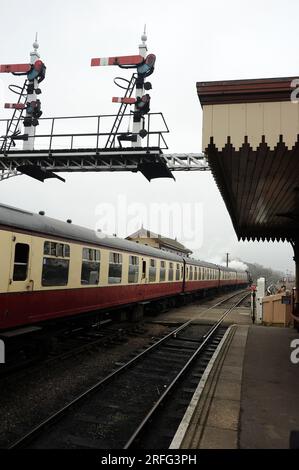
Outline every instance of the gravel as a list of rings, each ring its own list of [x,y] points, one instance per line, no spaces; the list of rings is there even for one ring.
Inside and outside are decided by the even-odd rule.
[[[82,353],[55,363],[35,367],[31,370],[22,371],[0,380],[0,411],[1,415],[0,430],[0,448],[5,448],[54,412],[58,410],[110,372],[116,368],[115,363],[125,361],[137,351],[148,346],[154,337],[158,337],[170,329],[166,326],[155,324],[145,324],[146,331],[142,336],[134,337],[129,337],[127,343]]]

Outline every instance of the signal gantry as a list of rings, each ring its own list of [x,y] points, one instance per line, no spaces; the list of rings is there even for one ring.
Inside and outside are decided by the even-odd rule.
[[[122,97],[112,97],[112,102],[120,104],[117,114],[111,115],[104,115],[57,117],[46,118],[42,117],[39,85],[45,77],[46,67],[37,51],[39,47],[36,37],[34,42],[29,64],[18,64],[0,65],[0,72],[27,76],[23,86],[12,85],[8,88],[19,96],[17,103],[6,103],[4,107],[14,109],[12,119],[0,119],[0,124],[4,130],[0,142],[0,181],[19,174],[25,174],[41,181],[50,178],[64,179],[57,175],[58,172],[140,171],[149,181],[154,178],[164,177],[173,178],[172,171],[201,171],[209,169],[203,154],[174,154],[162,153],[167,147],[164,135],[169,132],[163,113],[150,113],[151,98],[148,92],[153,86],[147,79],[154,71],[156,60],[155,54],[147,54],[147,37],[144,30],[137,55],[117,56],[91,59],[91,66],[116,66],[122,69],[134,69],[130,80],[123,77],[116,77],[114,83],[126,92]],[[36,129],[39,123],[50,125],[50,133],[38,133]],[[88,122],[89,132],[82,132],[82,127]],[[133,111],[127,112],[128,106],[133,106]],[[24,133],[19,129],[23,123]],[[159,118],[159,128],[155,127]],[[75,130],[77,123],[81,129]],[[19,141],[24,141],[21,149]],[[58,127],[64,131],[58,132]]]

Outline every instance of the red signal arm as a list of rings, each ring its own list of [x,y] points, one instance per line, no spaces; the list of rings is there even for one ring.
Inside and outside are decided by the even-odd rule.
[[[0,73],[24,73],[28,72],[31,68],[31,64],[3,64],[5,65],[0,65]]]
[[[136,98],[122,97],[113,97],[112,100],[112,102],[117,103],[134,104],[137,102]]]
[[[122,66],[131,65],[136,65],[141,64],[144,60],[144,58],[140,55],[134,55],[132,56],[119,56],[113,57],[99,58],[95,58],[91,59],[91,66],[99,66],[118,65],[124,65]]]
[[[26,108],[26,104],[22,103],[5,103],[4,108],[15,109],[24,109]]]

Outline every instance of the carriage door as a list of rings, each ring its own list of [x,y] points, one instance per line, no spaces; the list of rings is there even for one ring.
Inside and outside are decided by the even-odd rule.
[[[146,259],[145,261],[142,257],[142,264],[141,279],[141,283],[143,284],[147,283],[147,264]]]
[[[31,263],[32,253],[31,255],[32,243],[32,237],[27,235],[19,234],[13,234],[11,256],[11,260],[9,282],[8,291],[19,292],[29,291],[33,290],[33,281],[30,280]]]

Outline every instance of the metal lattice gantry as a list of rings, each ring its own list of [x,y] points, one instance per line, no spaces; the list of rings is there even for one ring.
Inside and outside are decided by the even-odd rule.
[[[210,169],[204,153],[176,153],[172,154],[163,154],[162,156],[165,160],[170,171],[209,171]]]
[[[114,135],[114,147],[107,148],[105,144],[107,137],[111,135],[110,131],[105,132],[110,122],[115,119],[115,115],[101,115],[66,117],[40,118],[39,133],[35,133],[35,148],[31,150],[23,150],[21,141],[16,140],[15,146],[11,146],[9,150],[0,151],[0,181],[4,180],[22,173],[42,181],[54,177],[63,179],[55,173],[67,172],[140,171],[150,180],[157,177],[172,177],[172,171],[202,171],[210,169],[203,154],[175,154],[164,153],[168,148],[164,137],[169,131],[162,113],[148,113],[144,124],[146,131],[142,147],[122,147],[120,138],[126,133],[126,121],[130,120],[132,114],[128,113],[123,116],[122,125]],[[0,128],[6,128],[8,124],[7,120],[0,120]]]
[[[43,151],[23,154],[15,152],[15,155],[0,158],[0,181],[22,174],[26,174],[42,181],[47,178],[56,177],[60,178],[54,173],[65,172],[111,172],[115,171],[122,172],[135,172],[140,171],[150,180],[156,176],[147,173],[147,166],[158,168],[161,172],[161,166],[165,166],[170,173],[176,171],[208,171],[209,167],[205,158],[204,154],[162,154],[159,148],[136,149],[128,148],[121,151],[99,151],[97,152],[93,149],[80,150],[77,152],[66,152],[60,151],[50,154]],[[160,176],[170,176],[164,173]]]

